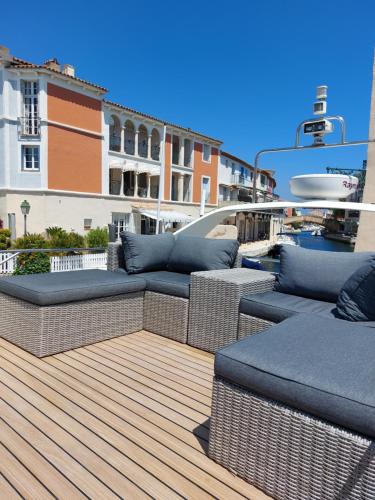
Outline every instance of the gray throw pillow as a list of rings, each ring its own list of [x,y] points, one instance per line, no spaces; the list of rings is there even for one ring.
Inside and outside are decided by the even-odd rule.
[[[239,244],[237,240],[219,239],[214,239],[186,236],[177,236],[176,242],[169,259],[168,270],[187,274],[198,271],[215,270],[231,268],[233,265],[238,252]]]
[[[166,270],[171,252],[175,243],[174,236],[170,233],[166,233],[158,235],[141,235],[123,231],[120,235],[124,252],[125,265],[127,273],[133,274],[151,271]]]
[[[358,269],[347,281],[338,296],[336,314],[340,318],[349,321],[375,321],[375,260],[374,260]]]
[[[365,264],[370,262],[375,255],[368,252],[336,252],[312,250],[285,245],[281,247],[280,258],[280,270],[275,287],[276,291],[289,294],[335,303],[342,288],[350,276],[358,269]]]

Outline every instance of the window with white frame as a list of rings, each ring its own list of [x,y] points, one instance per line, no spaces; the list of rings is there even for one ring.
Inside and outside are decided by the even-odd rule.
[[[205,201],[206,204],[209,201],[210,197],[210,178],[208,177],[202,177],[201,194],[201,196]]]
[[[40,150],[39,146],[22,146],[22,171],[40,171]]]
[[[131,214],[129,213],[113,213],[112,218],[112,223],[115,225],[116,237],[118,240],[121,232],[130,230],[130,218]]]
[[[25,135],[38,135],[40,131],[39,128],[39,102],[38,98],[39,90],[39,86],[38,81],[22,81],[23,110],[22,123],[22,133]]]
[[[203,161],[209,162],[210,161],[211,153],[211,146],[207,144],[203,144],[202,157],[203,155]]]
[[[263,174],[261,174],[260,179],[261,185],[264,186],[266,185],[266,176]]]

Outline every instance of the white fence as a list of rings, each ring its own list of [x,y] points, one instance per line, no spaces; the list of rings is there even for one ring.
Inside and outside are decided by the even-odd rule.
[[[6,274],[13,273],[13,272],[15,268],[15,259],[14,259],[7,260],[12,254],[10,253],[1,253],[0,256],[0,274]],[[7,262],[4,263],[5,259]]]
[[[70,271],[88,269],[107,269],[107,253],[103,252],[104,253],[86,254],[63,256],[54,256],[50,257],[51,267],[51,272],[55,272]],[[16,263],[16,257],[2,264],[2,262],[11,256],[12,254],[4,253],[0,255],[0,274],[8,274],[14,271]]]

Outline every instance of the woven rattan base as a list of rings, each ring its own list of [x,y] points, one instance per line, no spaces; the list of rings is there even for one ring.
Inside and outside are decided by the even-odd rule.
[[[209,443],[209,456],[216,461],[276,499],[295,500],[323,500],[340,499],[373,500],[375,496],[375,443],[371,440],[273,401],[268,400],[219,378],[215,378],[214,382],[211,425]]]
[[[275,324],[275,323],[255,317],[240,313],[239,317],[238,334],[238,339],[241,339],[247,336],[262,332],[270,327]]]
[[[149,291],[145,291],[144,308],[143,328],[148,331],[164,336],[183,343],[187,343],[188,312],[189,306],[189,300],[184,298],[177,297]]]
[[[136,292],[122,295],[41,307],[4,294],[0,294],[0,336],[39,357],[50,355],[126,334],[142,330],[143,304],[143,292]]]

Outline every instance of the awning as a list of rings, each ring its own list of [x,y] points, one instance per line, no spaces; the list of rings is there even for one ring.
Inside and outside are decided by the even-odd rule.
[[[160,167],[157,165],[143,163],[127,161],[128,160],[114,160],[109,163],[109,169],[120,169],[124,172],[134,172],[139,174],[146,173],[152,176],[156,176],[160,175]]]
[[[173,222],[186,224],[192,221],[193,217],[177,211],[161,210],[160,213],[160,219],[164,222],[168,222],[173,223]],[[138,213],[152,219],[157,219],[157,210],[145,209],[139,208],[141,209],[137,209]]]

